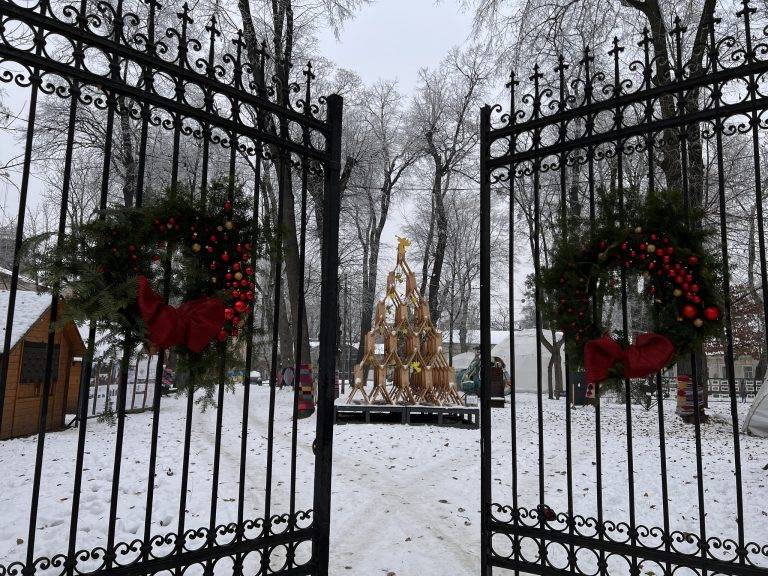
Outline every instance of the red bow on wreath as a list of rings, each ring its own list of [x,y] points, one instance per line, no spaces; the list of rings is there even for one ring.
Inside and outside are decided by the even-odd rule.
[[[655,333],[647,333],[637,336],[635,343],[623,350],[620,344],[608,336],[589,341],[584,346],[584,361],[587,383],[593,383],[605,380],[610,377],[610,370],[619,362],[623,367],[623,377],[628,378],[643,378],[664,368],[671,360],[675,352],[675,348],[672,342],[665,336]]]
[[[201,352],[220,331],[225,321],[225,305],[220,299],[213,297],[206,297],[182,303],[178,308],[165,304],[163,298],[152,289],[147,278],[143,276],[138,276],[137,301],[141,315],[148,329],[150,342],[161,348],[166,348],[183,345],[196,353]]]

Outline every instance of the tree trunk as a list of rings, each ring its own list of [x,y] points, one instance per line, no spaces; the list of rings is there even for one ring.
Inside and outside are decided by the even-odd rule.
[[[430,312],[433,322],[437,325],[440,319],[441,314],[440,301],[440,285],[442,270],[447,242],[447,217],[443,200],[442,179],[442,173],[440,168],[436,165],[436,172],[434,177],[432,194],[435,214],[435,221],[437,232],[437,238],[435,248],[434,257],[429,285],[429,296],[428,300]]]
[[[421,279],[420,294],[423,298],[427,296],[427,284],[429,276],[429,268],[431,260],[432,243],[434,236],[435,215],[434,202],[434,197],[431,198],[432,205],[430,213],[430,219],[427,237],[424,248]]]
[[[299,321],[302,326],[302,338],[300,344],[301,357],[303,362],[310,362],[309,334],[306,307],[305,307],[299,319],[299,307],[300,299],[304,296],[300,292],[301,277],[304,273],[300,265],[299,247],[297,237],[295,204],[292,185],[293,181],[289,162],[285,162],[282,170],[284,181],[282,189],[284,196],[283,200],[282,239],[284,258],[284,265],[287,282],[287,292],[290,304],[292,324],[292,334],[295,342]]]
[[[369,255],[369,244],[363,244],[361,301],[360,314],[360,341],[357,352],[356,363],[360,363],[364,355],[365,335],[370,331],[372,324],[372,319],[373,293],[370,294],[368,269]],[[370,301],[370,305],[365,304]]]
[[[551,334],[553,344],[551,354],[551,360],[553,363],[555,390],[555,398],[559,400],[563,393],[563,378],[561,356],[561,351],[563,343],[563,340],[557,341],[556,334],[553,330]]]
[[[553,380],[554,360],[554,356],[551,356],[548,364],[547,375],[547,381],[548,399],[554,399],[553,390]]]
[[[134,204],[134,199],[136,188],[137,177],[136,170],[136,163],[131,138],[131,130],[130,119],[127,113],[119,114],[121,129],[121,140],[123,152],[123,160],[125,176],[122,191],[124,203],[125,207],[132,207]],[[125,110],[125,97],[118,97],[120,109]]]
[[[292,183],[290,158],[284,159],[282,151],[274,146],[269,146],[274,162],[277,176],[282,182],[284,208],[281,226],[284,264],[287,281],[287,293],[294,321],[294,329],[301,321],[303,336],[300,346],[302,357],[309,361],[309,338],[306,311],[297,320],[299,304],[299,279],[302,272],[299,265],[299,253],[296,232],[296,217]],[[290,0],[272,4],[273,42],[273,61],[275,65],[274,74],[283,88],[277,92],[277,104],[288,107],[287,94],[293,46],[293,14]],[[262,90],[266,89],[266,81],[262,68],[258,64],[262,59],[248,0],[238,0],[238,6],[243,22],[244,39],[255,83]],[[272,134],[286,133],[289,127],[284,124],[277,126],[272,115],[267,114],[262,119],[266,130]]]
[[[753,207],[750,216],[747,275],[750,294],[755,307],[762,308],[764,304],[760,291],[758,289],[755,275],[756,257],[756,207]],[[764,315],[760,314],[759,319],[761,331],[761,335],[759,344],[760,348],[759,360],[756,369],[755,378],[758,380],[764,380],[768,363],[768,350],[766,350],[765,325]]]
[[[284,297],[284,291],[281,290],[280,300],[279,321],[279,335],[281,355],[280,356],[280,367],[295,366],[294,348],[295,342],[294,333],[291,329],[291,323],[287,311],[287,304]],[[304,357],[305,362],[310,362],[308,355]]]

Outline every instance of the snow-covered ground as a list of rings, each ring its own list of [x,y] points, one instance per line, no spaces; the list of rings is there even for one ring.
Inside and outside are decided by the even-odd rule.
[[[476,574],[479,570],[479,430],[446,427],[349,424],[335,428],[331,552],[331,574],[419,576]],[[35,556],[65,552],[68,535],[77,429],[47,435]],[[35,437],[0,442],[0,465],[4,482],[0,498],[0,566],[24,559],[36,441]],[[89,548],[105,545],[112,477],[115,427],[89,419],[77,548]],[[713,422],[702,429],[708,535],[735,537],[732,443],[726,403],[712,403]],[[152,534],[161,534],[177,530],[186,400],[182,397],[162,399]],[[117,541],[131,540],[143,535],[151,420],[151,412],[127,416],[118,507]],[[670,402],[665,406],[670,500],[674,529],[698,532],[693,428],[679,424]],[[634,408],[633,413],[637,522],[661,526],[657,412]],[[628,519],[625,407],[605,402],[602,414],[604,489],[606,519],[619,521]],[[186,527],[208,526],[216,411],[194,409]],[[747,539],[768,544],[768,469],[768,440],[740,436]],[[217,524],[236,520],[242,410],[242,388],[225,395]],[[268,388],[254,386],[248,420],[246,518],[263,515],[267,436]],[[595,515],[594,412],[592,408],[573,408],[575,511],[581,515]],[[565,508],[564,402],[544,400],[546,503],[558,512]],[[518,395],[519,498],[522,506],[534,507],[538,502],[536,396]],[[272,513],[286,512],[289,498],[291,392],[287,389],[277,392]],[[493,409],[493,457],[494,499],[501,503],[511,503],[510,410]],[[315,425],[314,417],[299,422],[297,508],[311,508],[313,457],[311,447]]]
[[[712,401],[709,408],[710,422],[701,427],[705,521],[707,538],[737,539],[734,451],[729,401]],[[685,424],[674,414],[675,400],[664,402],[669,515],[671,531],[699,534],[699,518],[695,434],[694,426]],[[634,405],[632,412],[633,469],[636,523],[648,527],[663,527],[663,516],[658,417],[657,406],[648,411]],[[601,460],[603,475],[603,500],[604,520],[629,523],[630,502],[627,469],[627,438],[626,407],[605,397],[601,411]],[[766,547],[768,536],[768,439],[739,435],[744,509],[745,539]],[[595,413],[592,407],[573,407],[572,411],[573,491],[575,515],[597,517]],[[545,503],[557,513],[567,511],[565,403],[543,399]],[[522,394],[517,396],[518,506],[534,510],[539,503],[539,443],[536,395]],[[503,504],[512,504],[511,418],[495,409],[493,423],[493,501]],[[609,574],[627,574],[628,565],[619,557],[609,560]],[[750,559],[768,568],[768,547]],[[593,558],[580,558],[580,567],[589,573],[596,565]],[[746,415],[750,405],[738,403],[740,422]],[[555,546],[550,552],[567,564],[566,556]],[[694,552],[696,547],[677,543],[677,550]],[[502,541],[497,552],[507,553],[509,542]],[[715,555],[728,557],[729,551],[713,549]],[[695,574],[681,568],[676,574]],[[536,557],[529,548],[527,558]]]

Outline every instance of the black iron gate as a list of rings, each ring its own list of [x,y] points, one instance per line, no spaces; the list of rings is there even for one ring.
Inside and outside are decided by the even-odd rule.
[[[765,299],[768,294],[763,214],[764,205],[768,55],[766,48],[766,15],[753,1],[743,0],[737,13],[704,20],[699,28],[688,31],[678,18],[659,38],[646,29],[636,44],[620,45],[617,39],[603,53],[586,49],[570,62],[562,56],[552,64],[552,73],[536,66],[530,75],[509,79],[509,107],[484,107],[481,114],[481,186],[482,242],[481,303],[483,381],[481,423],[482,571],[527,574],[768,574],[768,532],[759,487],[765,488],[765,472],[747,454],[758,442],[741,433],[745,415],[736,383],[735,348],[742,345],[745,299],[737,300],[738,288],[748,289],[759,309],[752,311],[757,328],[746,337],[765,351]],[[556,342],[559,337],[542,323],[539,277],[555,235],[569,234],[568,223],[585,223],[567,238],[576,243],[594,220],[598,200],[607,189],[622,198],[675,187],[703,210],[707,224],[720,232],[712,249],[722,259],[725,335],[706,350],[724,359],[725,373],[710,376],[727,378],[730,403],[721,409],[710,401],[708,422],[700,409],[708,400],[693,386],[694,415],[687,425],[675,413],[675,398],[664,400],[661,373],[648,385],[649,408],[633,405],[635,382],[623,381],[615,399],[598,389],[592,407],[573,406],[576,375],[565,366],[564,396],[548,395],[548,353],[541,340]],[[506,282],[494,282],[490,264],[491,210],[509,210],[510,255],[531,253],[533,263],[527,301],[533,304],[531,331],[516,329],[516,284],[524,285],[525,269],[515,278],[511,259]],[[496,301],[508,306],[510,371],[513,376],[512,400],[503,411],[490,406],[491,329]],[[625,331],[635,321],[627,308],[627,281],[622,273],[620,315]],[[700,356],[678,371],[704,381]],[[527,224],[531,232],[530,246],[515,244],[515,227]],[[675,179],[670,164],[681,168]]]
[[[168,360],[161,350],[156,365],[151,413],[126,415],[126,390],[134,349],[121,350],[123,368],[114,408],[115,425],[106,428],[87,418],[94,356],[100,352],[97,325],[83,327],[87,346],[79,389],[77,431],[51,432],[63,423],[58,391],[63,379],[51,377],[59,295],[48,296],[51,312],[44,380],[37,396],[37,439],[0,441],[4,475],[21,475],[29,479],[14,499],[26,504],[2,507],[0,523],[21,530],[13,548],[0,551],[0,574],[328,574],[333,390],[335,375],[340,151],[342,100],[337,94],[314,102],[312,68],[304,69],[302,86],[269,70],[290,70],[290,62],[273,63],[251,28],[226,41],[215,18],[197,26],[187,5],[163,7],[155,1],[75,2],[0,0],[0,78],[21,105],[18,146],[10,136],[3,143],[20,148],[18,170],[5,175],[19,191],[15,241],[16,255],[25,236],[25,217],[33,203],[40,204],[45,173],[62,202],[55,207],[58,239],[67,235],[81,194],[97,190],[91,216],[130,197],[136,206],[171,187],[184,186],[200,195],[217,179],[241,186],[253,201],[253,217],[276,250],[262,265],[257,305],[245,326],[248,335],[241,364],[220,367],[220,381],[208,395],[214,401],[208,413],[194,409],[201,396],[190,389],[175,396],[160,395]],[[289,392],[277,391],[279,323],[292,319],[296,369],[311,362],[302,343],[306,336],[319,339],[316,421],[298,419],[299,386]],[[5,350],[10,350],[20,316],[26,315],[19,296],[26,289],[22,262],[15,257],[6,294]],[[10,376],[16,370],[4,353],[0,375],[0,439],[13,435],[12,420],[23,417]],[[317,307],[323,311],[319,321],[302,322],[312,254],[321,275]],[[93,466],[106,471],[105,508],[90,496],[98,488]],[[203,488],[193,474],[197,461],[210,456]],[[109,447],[106,462],[92,461],[101,446]],[[180,479],[166,492],[161,478]],[[39,518],[52,510],[64,522]],[[287,289],[296,290],[298,303],[286,298]],[[51,462],[66,461],[63,471]],[[279,349],[284,367],[287,349]],[[46,159],[37,154],[45,144]]]

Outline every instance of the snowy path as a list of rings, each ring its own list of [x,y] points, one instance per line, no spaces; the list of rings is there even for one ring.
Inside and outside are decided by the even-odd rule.
[[[422,426],[348,424],[337,426],[334,439],[333,506],[331,545],[331,574],[416,576],[477,574],[479,566],[479,430]],[[47,435],[35,556],[49,555],[67,550],[77,430],[68,430]],[[0,565],[24,558],[36,438],[0,442],[0,465],[6,485],[0,495]],[[115,428],[90,419],[88,428],[78,549],[103,545],[108,521]],[[177,530],[186,398],[162,398],[152,534]],[[733,537],[732,439],[727,420],[727,404],[712,404],[713,423],[703,430],[708,534]],[[130,540],[143,534],[151,413],[127,416],[117,527],[118,540]],[[671,507],[675,529],[697,531],[695,464],[691,428],[678,423],[669,404],[665,406]],[[637,521],[660,526],[658,435],[655,411],[633,410]],[[187,528],[208,526],[216,410],[194,407],[186,520]],[[605,507],[612,520],[626,520],[627,506],[625,407],[606,403],[603,412],[603,465],[606,476]],[[765,544],[768,540],[768,469],[768,440],[741,436],[747,538]],[[223,409],[222,444],[217,524],[236,520],[242,415],[242,389],[226,394]],[[268,412],[268,388],[253,387],[249,417],[245,501],[246,518],[263,515]],[[576,513],[594,516],[594,413],[589,408],[574,409],[574,492]],[[564,403],[544,400],[546,502],[559,512],[565,506]],[[538,503],[536,413],[535,396],[522,395],[518,404],[520,504],[531,507]],[[288,511],[291,434],[291,391],[277,392],[272,513]],[[493,457],[494,496],[501,504],[510,502],[510,406],[493,411],[494,446]],[[297,509],[312,506],[314,417],[298,422]]]

